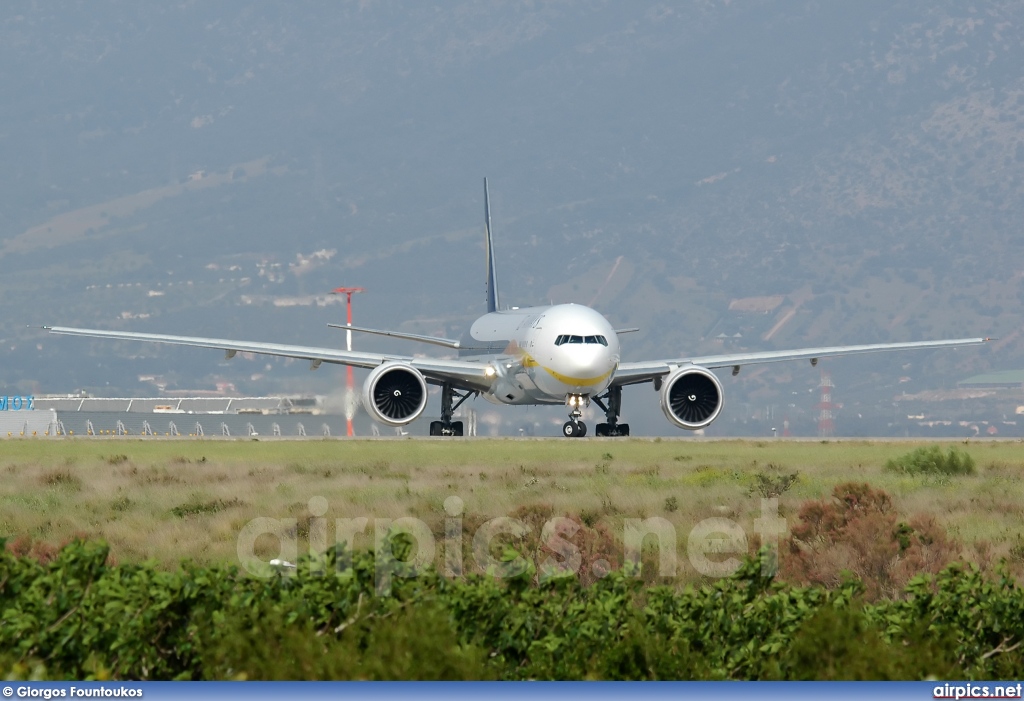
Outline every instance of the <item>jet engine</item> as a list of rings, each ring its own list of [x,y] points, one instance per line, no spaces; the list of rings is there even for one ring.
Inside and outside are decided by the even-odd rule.
[[[427,386],[423,376],[417,369],[404,363],[388,362],[373,369],[364,383],[362,397],[364,407],[373,418],[389,426],[401,426],[412,422],[423,413],[427,402]]]
[[[696,430],[708,426],[721,413],[723,390],[718,378],[710,371],[700,366],[685,366],[678,369],[668,375],[662,383],[661,394],[661,406],[668,420],[683,429]]]

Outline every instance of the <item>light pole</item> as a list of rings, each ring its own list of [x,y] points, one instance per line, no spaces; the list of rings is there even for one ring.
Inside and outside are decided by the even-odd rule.
[[[345,409],[347,425],[347,436],[351,437],[354,435],[352,421],[355,411],[353,371],[352,365],[346,366],[347,374],[347,392]],[[361,287],[338,287],[331,292],[335,294],[342,294],[346,295],[347,317],[347,326],[352,326],[352,295],[366,290]],[[352,351],[352,339],[351,330],[346,330],[346,350]]]

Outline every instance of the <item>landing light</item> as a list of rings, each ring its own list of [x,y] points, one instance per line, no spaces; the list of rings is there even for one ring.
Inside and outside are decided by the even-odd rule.
[[[484,370],[484,375],[489,378],[496,376],[496,370],[491,366],[487,366]]]

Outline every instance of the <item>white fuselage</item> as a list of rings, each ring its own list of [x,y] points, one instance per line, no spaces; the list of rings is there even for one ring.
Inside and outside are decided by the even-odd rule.
[[[551,306],[514,309],[490,313],[478,319],[463,338],[460,358],[478,357],[495,369],[494,381],[483,396],[492,402],[504,404],[563,404],[570,395],[594,397],[609,387],[620,359],[619,341],[611,324],[597,311],[582,305],[563,304]]]

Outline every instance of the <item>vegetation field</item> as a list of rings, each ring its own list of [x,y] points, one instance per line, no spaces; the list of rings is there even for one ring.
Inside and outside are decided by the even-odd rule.
[[[683,582],[696,576],[686,557],[687,533],[707,518],[728,518],[751,534],[764,497],[778,497],[780,514],[791,531],[805,502],[830,499],[834,489],[844,483],[866,483],[890,497],[886,508],[900,523],[918,517],[932,518],[961,558],[984,565],[1024,556],[1024,450],[1019,442],[996,441],[947,444],[973,458],[975,474],[910,473],[885,468],[886,463],[929,444],[906,442],[830,441],[578,440],[326,440],[322,441],[124,440],[6,440],[0,460],[0,535],[57,546],[77,535],[106,540],[116,561],[131,563],[153,558],[166,567],[185,559],[206,564],[235,562],[239,531],[254,518],[297,519],[298,552],[307,552],[310,517],[323,516],[329,531],[318,536],[334,542],[334,519],[367,517],[371,526],[350,545],[371,545],[374,519],[419,518],[442,537],[446,498],[459,497],[467,532],[487,519],[503,516],[521,517],[537,529],[549,516],[568,516],[620,546],[625,518],[662,517],[675,526],[680,565],[677,575]],[[257,542],[257,552],[271,556],[280,543],[268,537]]]
[[[6,678],[186,679],[321,678],[402,679],[664,679],[1009,678],[1024,670],[1024,610],[1020,443],[1003,442],[924,444],[905,442],[490,440],[273,441],[74,440],[5,442],[0,469],[0,674]],[[669,527],[679,569],[666,573],[659,538],[647,538],[630,558],[628,527],[636,518]],[[249,542],[263,569],[247,570],[239,553],[240,534],[262,518],[277,524]],[[757,535],[765,504],[776,504],[785,527],[774,550]],[[472,536],[504,516],[522,526],[477,546]],[[265,564],[288,542],[296,543],[293,566]],[[366,517],[365,532],[349,544],[341,524]],[[719,535],[694,558],[694,531]],[[427,529],[405,536],[395,528],[401,518]]]

